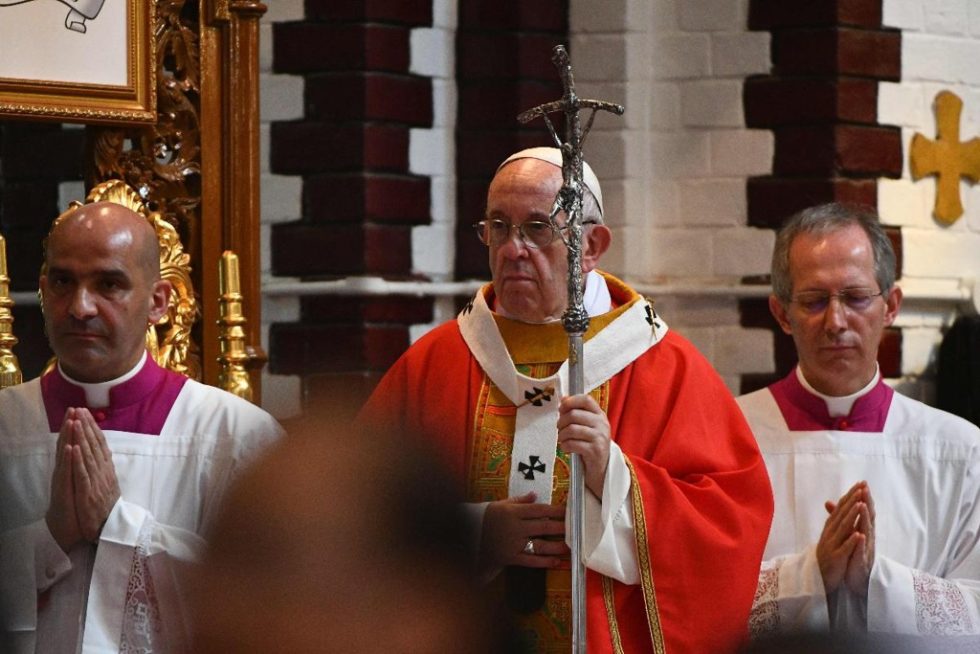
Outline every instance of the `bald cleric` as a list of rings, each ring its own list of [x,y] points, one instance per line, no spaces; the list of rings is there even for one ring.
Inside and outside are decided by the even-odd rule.
[[[40,284],[45,329],[58,364],[35,380],[0,391],[0,651],[13,653],[52,652],[178,651],[187,633],[179,572],[199,557],[204,534],[230,481],[246,461],[282,432],[273,418],[248,402],[159,367],[146,353],[146,328],[167,313],[171,284],[161,279],[156,232],[147,219],[119,204],[101,202],[71,208],[56,220],[47,240]]]
[[[692,345],[667,326],[648,301],[617,278],[596,270],[613,237],[604,220],[599,181],[586,164],[584,177],[582,265],[585,307],[592,320],[584,337],[585,395],[568,396],[568,340],[559,319],[567,305],[567,249],[563,241],[565,216],[558,214],[556,230],[548,220],[562,177],[560,152],[553,148],[534,148],[509,157],[498,169],[489,187],[485,217],[475,224],[478,238],[488,246],[492,282],[482,288],[457,317],[420,338],[388,371],[360,416],[369,424],[417,433],[438,445],[460,485],[478,534],[478,568],[531,652],[567,652],[570,648],[571,585],[565,519],[570,452],[583,457],[586,489],[583,549],[587,571],[587,638],[589,651],[733,652],[745,638],[758,567],[771,518],[772,501],[764,466],[750,431],[722,381]]]

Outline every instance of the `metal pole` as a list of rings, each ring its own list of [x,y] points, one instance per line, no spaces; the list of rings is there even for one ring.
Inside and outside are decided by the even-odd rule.
[[[581,458],[578,454],[571,454],[569,501],[569,524],[570,546],[572,559],[571,572],[573,606],[572,617],[572,652],[576,654],[584,654],[586,650],[586,571],[582,549],[582,541],[584,526],[584,468]],[[569,382],[569,394],[576,395],[584,392],[584,372],[581,364],[583,343],[582,334],[569,334],[569,357],[580,363],[570,367]]]

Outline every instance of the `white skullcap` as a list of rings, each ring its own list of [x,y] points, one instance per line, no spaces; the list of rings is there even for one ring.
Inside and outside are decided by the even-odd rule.
[[[562,168],[563,160],[561,150],[555,147],[533,147],[518,152],[511,155],[498,166],[497,172],[510,162],[520,159],[530,158],[540,160]],[[588,163],[583,160],[583,182],[596,201],[600,215],[604,216],[604,211],[601,188],[597,177]]]

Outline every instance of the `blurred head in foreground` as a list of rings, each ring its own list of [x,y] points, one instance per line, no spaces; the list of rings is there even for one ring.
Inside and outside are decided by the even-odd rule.
[[[798,633],[778,636],[755,642],[742,650],[740,654],[945,654],[968,654],[979,651],[980,638],[969,636],[947,636],[929,637],[905,634],[871,633],[832,634],[824,633]]]
[[[412,439],[350,433],[350,428],[327,427],[325,421],[307,420],[237,481],[215,526],[205,564],[195,583],[195,652],[343,652],[458,651],[462,643],[467,651],[496,651],[484,623],[486,614],[469,576],[467,549],[451,484],[435,457],[411,446]]]

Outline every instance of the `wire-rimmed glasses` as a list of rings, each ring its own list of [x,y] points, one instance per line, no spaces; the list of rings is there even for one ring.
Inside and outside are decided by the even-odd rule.
[[[473,224],[478,237],[482,243],[488,246],[498,246],[510,238],[512,230],[516,229],[520,239],[526,246],[538,249],[548,246],[559,236],[560,230],[566,229],[567,225],[556,229],[549,221],[529,220],[519,224],[512,224],[500,219],[485,219]],[[594,224],[595,220],[583,222],[583,225]]]
[[[800,307],[807,314],[818,314],[823,312],[828,308],[831,298],[837,298],[842,305],[855,312],[862,312],[868,309],[876,297],[883,296],[883,292],[867,288],[855,288],[851,289],[845,289],[836,293],[832,293],[824,291],[807,291],[799,293],[793,296],[791,301]]]

